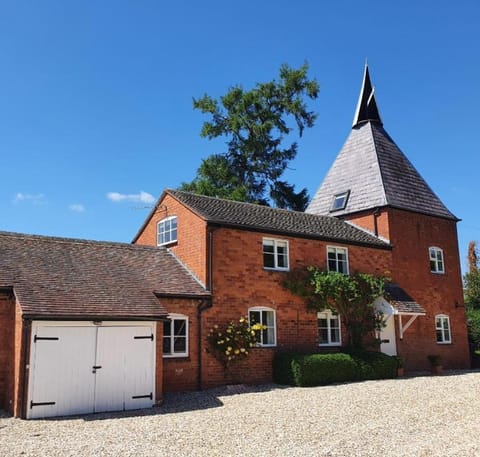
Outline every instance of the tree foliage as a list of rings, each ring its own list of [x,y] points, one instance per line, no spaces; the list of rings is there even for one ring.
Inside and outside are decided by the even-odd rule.
[[[284,283],[285,287],[295,294],[304,298],[308,309],[319,311],[328,309],[342,317],[347,331],[347,345],[352,350],[359,350],[364,348],[365,338],[375,331],[379,331],[384,327],[383,313],[375,309],[374,304],[375,299],[384,295],[384,286],[386,279],[363,273],[355,273],[351,275],[345,275],[341,273],[324,271],[315,267],[308,267],[304,270],[292,272]]]
[[[291,136],[296,129],[301,137],[304,129],[314,126],[316,114],[308,109],[305,99],[314,99],[318,97],[319,86],[316,80],[307,78],[308,64],[294,70],[285,64],[280,67],[279,79],[264,83],[258,83],[252,90],[245,90],[240,86],[233,86],[219,101],[207,95],[193,101],[193,107],[210,116],[210,120],[204,122],[200,136],[210,139],[227,137],[227,149],[222,153],[212,155],[203,161],[194,180],[189,183],[182,184],[181,189],[203,194],[267,205],[271,203],[278,207],[297,210],[304,210],[308,201],[308,195],[306,189],[296,192],[294,187],[281,178],[290,161],[296,157],[298,147],[295,141],[291,142]]]
[[[465,302],[469,308],[480,309],[480,272],[478,269],[478,257],[476,243],[475,241],[470,241],[468,248],[468,257],[469,271],[463,276],[464,286],[464,296]]]

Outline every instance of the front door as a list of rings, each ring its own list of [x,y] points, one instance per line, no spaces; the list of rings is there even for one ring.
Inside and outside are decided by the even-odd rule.
[[[381,352],[391,356],[397,355],[396,344],[395,325],[394,316],[391,314],[386,316],[386,324],[380,333],[381,344],[380,349],[381,347]]]

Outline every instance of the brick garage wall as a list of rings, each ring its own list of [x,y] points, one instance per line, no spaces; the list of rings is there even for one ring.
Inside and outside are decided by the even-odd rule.
[[[160,363],[157,366],[157,379],[163,379],[163,388],[165,392],[196,390],[198,387],[198,357],[199,353],[198,340],[198,307],[201,302],[199,300],[187,299],[175,299],[171,298],[165,299],[161,298],[161,302],[170,313],[182,314],[188,317],[188,357],[162,357],[163,370]],[[163,354],[163,339],[159,337],[161,332],[163,337],[163,323],[159,322],[157,333],[157,354]]]
[[[456,224],[454,221],[397,210],[389,210],[391,241],[394,246],[392,279],[404,288],[427,312],[426,316],[419,316],[405,334],[403,341],[399,340],[397,331],[397,345],[399,354],[406,358],[406,369],[428,369],[428,362],[426,358],[427,354],[441,354],[445,368],[466,368],[470,365],[465,314],[458,247]],[[450,319],[452,344],[440,344],[436,343],[435,322],[435,314],[447,314]],[[428,247],[435,246],[444,250],[445,274],[431,274]]]
[[[0,409],[11,410],[11,403],[13,390],[12,385],[13,380],[12,376],[14,355],[13,350],[14,324],[14,318],[15,304],[10,294],[4,293],[0,293]]]
[[[207,284],[207,239],[206,223],[167,193],[159,204],[157,209],[152,215],[141,233],[135,241],[136,244],[155,246],[157,245],[157,223],[167,217],[177,216],[178,220],[177,238],[178,242],[167,246],[194,274],[203,284]]]

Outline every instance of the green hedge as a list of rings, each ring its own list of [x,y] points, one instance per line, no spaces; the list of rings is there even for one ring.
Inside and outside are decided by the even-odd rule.
[[[341,353],[325,354],[314,354],[280,353],[275,356],[273,370],[275,383],[300,386],[312,386],[329,384],[339,382],[355,381],[359,380],[392,378],[396,377],[397,369],[397,362],[395,358],[378,352],[364,352],[352,354]]]

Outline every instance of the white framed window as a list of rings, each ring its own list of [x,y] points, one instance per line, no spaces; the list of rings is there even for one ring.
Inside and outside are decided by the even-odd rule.
[[[429,250],[430,268],[432,273],[443,273],[445,272],[444,261],[443,251],[441,248],[437,247],[430,247]]]
[[[317,313],[318,331],[318,336],[319,346],[341,346],[341,329],[340,316],[337,314],[333,314],[331,310],[326,310]]]
[[[327,246],[327,261],[328,271],[339,272],[347,275],[349,274],[348,257],[348,252],[347,248],[331,246]]]
[[[183,357],[188,356],[188,317],[180,314],[169,314],[167,321],[164,321],[163,332],[163,357]]]
[[[268,269],[283,270],[289,270],[289,262],[288,241],[268,238],[263,238],[263,258],[264,268]]]
[[[257,342],[259,346],[266,347],[276,346],[276,319],[275,310],[267,307],[251,307],[248,311],[250,325],[259,324],[263,325],[266,328],[256,331]]]
[[[169,244],[177,241],[177,216],[170,216],[158,222],[157,227],[157,245],[159,246]]]
[[[338,194],[335,194],[333,198],[332,205],[330,210],[331,212],[338,211],[344,209],[345,209],[348,199],[351,190],[347,190]]]
[[[450,327],[449,316],[441,314],[442,315],[436,315],[435,317],[436,339],[438,344],[451,344],[451,336]]]

